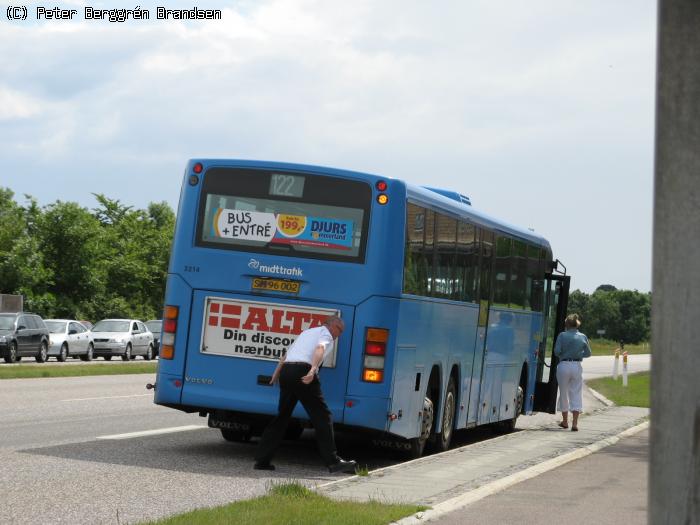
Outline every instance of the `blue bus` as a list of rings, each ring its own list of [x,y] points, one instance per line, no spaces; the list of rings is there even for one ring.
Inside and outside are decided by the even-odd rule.
[[[278,392],[268,383],[277,361],[302,330],[318,325],[331,313],[343,317],[346,329],[320,371],[324,394],[336,426],[353,431],[367,431],[378,441],[418,458],[427,446],[438,452],[449,448],[455,430],[489,424],[503,431],[513,430],[517,416],[538,411],[554,412],[557,385],[546,363],[566,311],[569,277],[559,271],[548,241],[530,230],[514,227],[476,210],[466,196],[455,192],[418,186],[387,177],[315,166],[257,161],[196,159],[188,163],[183,182],[168,273],[155,398],[157,404],[201,415],[229,441],[246,441],[260,433],[277,409]],[[299,405],[287,435],[293,439],[308,425],[308,416]]]

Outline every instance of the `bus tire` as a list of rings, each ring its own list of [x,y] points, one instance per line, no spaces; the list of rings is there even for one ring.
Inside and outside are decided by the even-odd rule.
[[[245,443],[250,441],[251,437],[251,433],[233,429],[228,429],[220,428],[222,436],[226,441],[233,442],[241,442]]]
[[[450,446],[454,431],[454,419],[456,404],[456,389],[453,375],[451,376],[446,390],[442,413],[441,430],[440,434],[436,435],[435,440],[435,451],[440,452],[448,450]]]
[[[421,422],[420,435],[417,437],[409,440],[408,457],[411,459],[415,459],[422,456],[427,442],[430,436],[433,427],[434,413],[434,408],[432,400],[427,395],[424,399]]]
[[[522,412],[524,400],[524,393],[522,387],[518,385],[516,392],[514,416],[510,419],[498,422],[495,426],[496,431],[503,434],[515,431],[517,419],[521,412]]]

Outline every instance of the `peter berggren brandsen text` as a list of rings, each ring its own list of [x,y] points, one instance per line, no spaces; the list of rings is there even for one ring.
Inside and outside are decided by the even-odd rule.
[[[111,22],[125,22],[131,20],[151,20],[151,13],[150,9],[143,9],[138,6],[133,9],[125,9],[121,8],[109,9],[94,8],[86,5],[83,9],[83,19],[88,20],[103,20]],[[155,7],[155,20],[220,20],[223,12],[219,9],[201,9],[195,6],[189,9],[173,9],[162,7]],[[36,20],[74,20],[78,18],[78,9],[51,8],[36,6]]]

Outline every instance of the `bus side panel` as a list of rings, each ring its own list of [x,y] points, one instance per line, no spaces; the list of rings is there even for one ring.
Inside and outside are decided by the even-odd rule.
[[[173,359],[167,359],[159,358],[157,372],[157,387],[155,391],[154,403],[161,404],[177,405],[181,403],[182,385],[184,381],[184,373],[189,325],[187,321],[190,316],[192,289],[178,274],[168,274],[165,298],[165,304],[179,307],[178,323],[175,338],[175,350]]]
[[[485,361],[484,384],[481,390],[479,424],[484,424],[509,419],[514,416],[514,401],[523,364],[527,362],[535,343],[536,335],[533,331],[533,318],[539,314],[528,311],[499,308],[491,310],[490,317],[493,321],[489,326],[487,334],[487,352]]]
[[[393,389],[394,395],[392,399],[391,412],[398,418],[390,422],[390,429],[393,434],[405,437],[415,437],[419,432],[421,418],[420,414],[423,408],[421,404],[422,389],[425,383],[423,365],[416,366],[416,345],[396,345],[396,356],[393,373]]]
[[[503,420],[512,419],[515,414],[515,408],[517,401],[516,397],[521,368],[522,365],[510,365],[512,366],[503,367],[502,371],[500,399],[500,407],[498,411],[498,420]]]
[[[532,414],[533,410],[536,379],[537,367],[537,363],[539,352],[539,347],[543,337],[543,314],[540,312],[533,312],[530,318],[531,327],[530,332],[532,336],[530,342],[526,358],[528,365],[528,370],[527,387],[524,393],[524,410],[527,415]]]
[[[475,305],[406,297],[401,299],[397,345],[397,352],[401,353],[401,358],[396,361],[401,368],[393,371],[392,414],[402,413],[402,418],[391,421],[390,433],[409,438],[417,437],[420,429],[421,412],[432,370],[436,366],[440,377],[440,399],[434,401],[435,407],[436,429],[439,433],[444,397],[452,364],[456,365],[458,370],[457,399],[457,426],[466,424],[462,406],[466,406],[470,386],[478,310]]]
[[[392,372],[396,358],[397,324],[399,305],[399,299],[375,296],[365,301],[355,308],[355,320],[352,332],[352,352],[348,368],[346,402],[343,418],[344,424],[364,427],[383,431],[387,431],[391,388]],[[384,369],[384,380],[378,383],[363,382],[364,354],[365,339],[368,328],[383,328],[389,330],[389,338],[387,342]]]

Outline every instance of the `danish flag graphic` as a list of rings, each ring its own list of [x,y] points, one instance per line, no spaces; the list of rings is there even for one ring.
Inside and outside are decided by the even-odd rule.
[[[216,327],[221,327],[237,329],[240,327],[240,318],[242,309],[240,305],[222,304],[223,303],[212,302],[210,305],[208,325]]]

